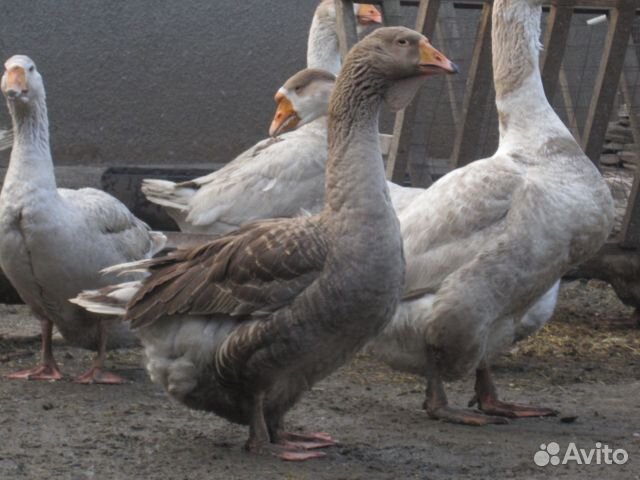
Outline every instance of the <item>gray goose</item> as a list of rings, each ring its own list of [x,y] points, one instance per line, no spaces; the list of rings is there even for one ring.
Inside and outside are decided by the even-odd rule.
[[[149,375],[166,389],[169,394],[191,408],[212,411],[227,419],[251,427],[246,447],[251,452],[270,452],[291,460],[311,458],[320,453],[293,450],[296,446],[317,447],[333,443],[325,434],[304,436],[288,434],[284,429],[283,416],[312,385],[338,368],[383,328],[395,310],[402,290],[405,268],[399,226],[389,198],[378,141],[378,112],[384,99],[393,109],[403,108],[411,99],[424,76],[443,67],[439,55],[422,35],[402,27],[380,29],[356,45],[348,55],[331,98],[329,112],[329,157],[326,168],[326,204],[319,215],[255,222],[195,248],[178,250],[162,258],[116,267],[110,271],[146,271],[149,276],[142,280],[84,293],[73,300],[91,311],[123,315],[137,331],[145,348]]]
[[[90,314],[67,301],[85,288],[96,288],[107,285],[116,279],[100,275],[100,270],[115,263],[148,258],[164,246],[164,235],[149,231],[148,226],[138,219],[118,200],[101,191],[89,188],[74,190],[57,188],[49,143],[49,131],[44,84],[34,63],[28,56],[16,55],[7,60],[1,86],[13,123],[14,138],[9,166],[0,197],[0,265],[14,287],[42,324],[42,363],[37,367],[7,375],[10,379],[56,380],[62,377],[52,353],[51,338],[54,323],[68,344],[98,351],[92,368],[75,379],[79,383],[120,383],[123,379],[103,369],[106,348],[136,344],[136,338],[124,325]]]

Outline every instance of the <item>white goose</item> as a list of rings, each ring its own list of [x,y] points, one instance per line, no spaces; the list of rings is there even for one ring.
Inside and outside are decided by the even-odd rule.
[[[13,379],[55,380],[62,378],[53,356],[51,344],[53,324],[70,344],[98,351],[94,364],[88,371],[75,380],[80,383],[120,383],[120,377],[102,370],[108,340],[109,346],[122,346],[136,343],[128,328],[117,322],[106,322],[98,316],[90,314],[67,301],[84,288],[105,286],[114,280],[99,273],[101,269],[119,262],[148,258],[164,245],[164,236],[150,231],[146,224],[134,217],[121,202],[101,191],[88,188],[77,190],[57,189],[49,144],[49,130],[43,81],[32,59],[22,55],[15,55],[6,62],[1,85],[13,121],[14,141],[8,170],[0,196],[0,265],[8,278],[42,324],[42,364],[38,367],[7,375]]]
[[[318,212],[324,195],[323,182],[316,182],[318,176],[323,177],[326,157],[326,119],[320,119],[276,140],[270,138],[259,142],[220,169],[210,174],[190,181],[177,183],[164,180],[146,179],[141,189],[149,201],[165,207],[183,232],[220,234],[228,232],[257,219],[295,216],[303,210]],[[340,65],[340,56],[336,28],[336,16],[333,0],[323,0],[316,9],[309,34],[307,67],[326,70],[334,74],[338,72]],[[355,4],[359,27],[381,22],[381,15],[371,4]]]
[[[551,415],[553,410],[499,401],[489,370],[492,358],[513,342],[536,331],[548,320],[555,304],[559,279],[570,268],[579,264],[595,253],[607,238],[614,216],[612,197],[603,179],[548,103],[543,90],[538,63],[541,8],[541,0],[494,0],[492,41],[494,80],[500,132],[499,148],[494,155],[449,173],[416,198],[399,214],[407,264],[407,296],[413,298],[403,302],[391,323],[368,349],[395,368],[427,376],[426,407],[430,417],[474,425],[505,422],[502,416],[513,417]],[[448,405],[442,381],[458,378],[476,369],[476,396],[481,412],[455,409]]]

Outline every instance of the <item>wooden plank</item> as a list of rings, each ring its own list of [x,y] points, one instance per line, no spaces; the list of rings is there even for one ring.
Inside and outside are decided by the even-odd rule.
[[[613,8],[617,6],[620,0],[545,0],[541,3],[545,6],[549,6],[553,5],[558,6],[567,6],[574,3],[577,8],[598,9],[604,9]],[[481,4],[493,4],[492,0],[458,0],[454,2],[455,6],[480,8]],[[418,6],[420,0],[401,0],[399,5],[406,6]],[[377,4],[382,4],[384,0],[366,0],[370,3]],[[636,14],[640,14],[640,7],[636,7]]]
[[[405,109],[397,113],[395,119],[393,132],[393,136],[386,167],[386,174],[388,179],[397,183],[403,183],[408,165],[412,128],[415,121],[418,106],[420,102],[420,91],[418,93],[411,104]],[[416,23],[416,30],[421,31],[425,36],[430,37],[434,30],[438,11],[440,4],[440,0],[422,0],[418,9]]]
[[[575,5],[576,8],[599,9],[606,9],[615,8],[619,6],[621,2],[626,0],[544,0],[541,2],[543,6],[555,6],[562,7]],[[471,7],[484,4],[492,4],[493,0],[457,0],[453,3],[462,7]],[[408,0],[403,0],[400,4],[407,5],[415,5],[415,2]],[[640,11],[640,7],[636,6],[636,10]]]
[[[633,248],[638,249],[640,246],[640,198],[639,194],[640,184],[640,170],[636,169],[633,183],[630,195],[629,194],[628,204],[623,221],[623,224],[621,232],[621,240],[620,245],[625,248]]]
[[[396,26],[402,24],[402,16],[400,6],[400,2],[397,0],[383,0],[381,4],[382,8],[382,13],[383,19],[385,26]]]
[[[458,104],[455,86],[454,75],[447,75],[445,79],[447,86],[447,90],[449,102],[449,107],[452,118],[453,125],[457,125],[459,120],[458,110],[457,106]],[[440,26],[436,24],[435,31],[435,36],[437,43],[437,48],[443,52],[455,51],[456,50],[450,50],[446,44],[445,37]]]
[[[336,13],[336,26],[341,56],[343,58],[345,57],[349,50],[357,41],[356,21],[354,12],[353,1],[351,0],[334,0]]]
[[[589,108],[582,137],[584,150],[588,157],[598,166],[599,160],[613,104],[619,83],[624,60],[624,53],[627,47],[632,24],[634,18],[635,0],[620,0],[620,7],[611,10],[608,22],[608,30],[605,42],[599,70],[597,75],[591,102]]]
[[[581,136],[579,127],[576,116],[572,97],[566,73],[562,66],[559,73],[559,81],[566,114],[569,127],[577,142],[581,145]]]
[[[486,3],[483,7],[478,27],[466,85],[466,88],[459,127],[457,131],[451,161],[455,168],[462,166],[477,158],[479,152],[477,151],[481,129],[477,127],[484,121],[485,108],[487,97],[490,93],[492,85],[491,40],[491,13],[492,7]]]
[[[634,180],[629,197],[621,231],[621,247],[640,249],[640,199],[639,195],[640,185],[640,168],[636,168],[634,175]],[[620,83],[624,101],[629,107],[629,114],[630,124],[636,149],[636,155],[638,160],[640,160],[640,120],[631,107],[633,99],[632,92],[626,78],[623,72]]]
[[[545,33],[543,39],[543,54],[541,60],[541,73],[543,85],[547,98],[551,101],[555,93],[559,78],[559,74],[570,30],[573,8],[552,6],[548,15]]]

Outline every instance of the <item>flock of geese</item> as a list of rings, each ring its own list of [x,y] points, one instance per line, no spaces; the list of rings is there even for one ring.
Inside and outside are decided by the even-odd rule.
[[[147,179],[141,188],[149,200],[165,207],[183,231],[216,234],[197,246],[163,251],[166,238],[134,217],[120,201],[97,189],[57,189],[49,144],[49,133],[44,84],[32,59],[18,54],[7,61],[1,84],[13,122],[13,148],[0,200],[0,266],[42,325],[42,358],[39,366],[7,375],[14,379],[61,379],[50,341],[54,324],[68,343],[98,351],[93,365],[74,381],[82,383],[119,383],[123,379],[104,369],[105,349],[142,342],[149,376],[174,398],[191,408],[205,410],[249,427],[248,451],[299,461],[323,455],[315,449],[335,443],[327,433],[294,434],[285,429],[284,416],[306,390],[345,363],[362,347],[394,368],[426,377],[425,408],[431,418],[473,425],[506,422],[505,417],[554,415],[554,410],[500,401],[489,368],[498,353],[538,330],[553,314],[560,276],[595,253],[607,238],[614,218],[613,200],[604,180],[549,105],[543,90],[538,63],[541,10],[540,0],[494,0],[492,23],[493,67],[500,135],[497,153],[451,172],[426,189],[401,187],[385,180],[378,130],[378,114],[383,103],[394,111],[404,108],[431,74],[457,72],[457,67],[418,33],[403,27],[377,28],[354,46],[341,65],[333,0],[320,1],[309,34],[307,68],[290,78],[276,93],[277,108],[268,137],[212,174],[181,183]],[[474,372],[476,410],[449,406],[442,381],[460,378]],[[359,26],[382,22],[379,12],[371,5],[355,5]]]

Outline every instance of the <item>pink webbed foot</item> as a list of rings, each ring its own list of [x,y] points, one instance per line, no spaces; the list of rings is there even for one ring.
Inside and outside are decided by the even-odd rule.
[[[305,450],[324,448],[336,445],[337,443],[330,435],[324,432],[318,432],[302,434],[284,431],[279,433],[278,438],[278,443],[282,444],[282,445]]]
[[[244,446],[249,453],[261,455],[271,455],[286,461],[303,461],[326,456],[324,452],[309,451],[305,449],[288,442],[263,444],[256,442],[252,442],[251,440]]]
[[[4,375],[5,378],[10,379],[41,380],[48,381],[56,381],[62,379],[62,375],[55,363],[50,364],[45,364],[25,370],[15,372]]]
[[[79,384],[123,384],[127,382],[121,377],[113,373],[104,370],[98,367],[92,367],[87,371],[74,379],[73,382]]]
[[[484,368],[479,368],[476,372],[476,393],[468,405],[470,406],[477,401],[480,410],[487,414],[502,417],[516,418],[531,417],[554,416],[560,412],[547,408],[540,408],[527,405],[506,402],[499,400],[496,388],[492,379],[489,368],[485,366]]]
[[[441,420],[452,423],[473,426],[482,426],[492,424],[505,424],[509,422],[505,419],[497,416],[492,416],[470,409],[466,409],[456,408],[446,405],[433,409],[427,408],[428,415],[433,419]]]
[[[487,414],[502,417],[517,418],[554,416],[558,415],[558,411],[552,409],[514,403],[505,402],[495,399],[486,400],[478,402],[480,410]]]
[[[303,461],[317,458],[321,458],[326,456],[326,454],[322,452],[300,451],[285,450],[276,455],[279,459],[286,461]]]

